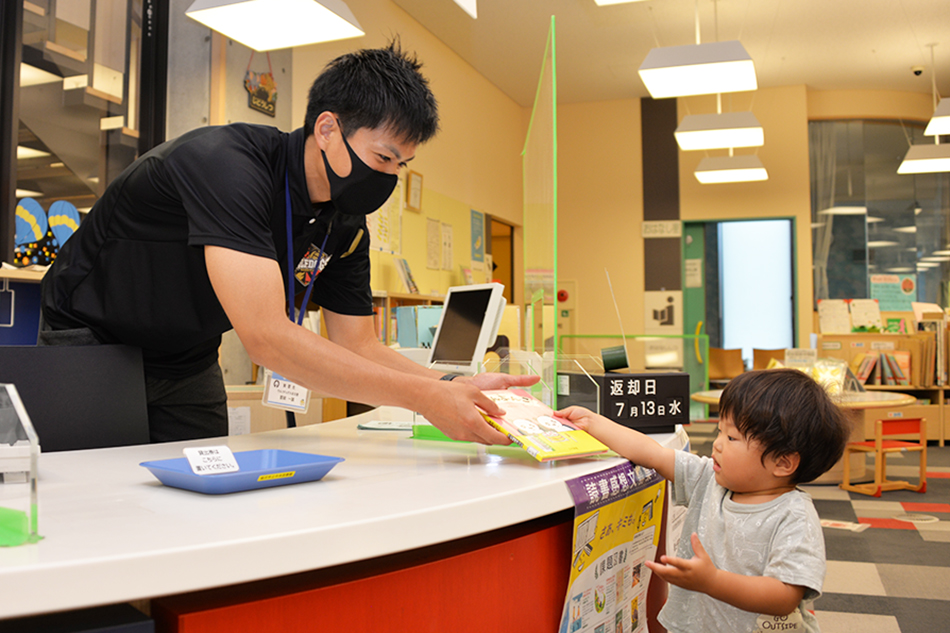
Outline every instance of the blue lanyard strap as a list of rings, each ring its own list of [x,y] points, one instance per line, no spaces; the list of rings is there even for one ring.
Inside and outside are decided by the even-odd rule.
[[[297,319],[294,318],[294,257],[292,223],[292,213],[291,198],[289,186],[289,175],[285,173],[286,228],[287,238],[287,262],[288,282],[287,286],[288,300],[288,312],[290,320],[298,325],[302,325],[303,318],[309,301],[315,280],[322,270],[321,263],[324,258],[325,250],[330,230],[329,225],[320,248],[313,274],[306,288],[302,304],[302,308],[299,313]]]

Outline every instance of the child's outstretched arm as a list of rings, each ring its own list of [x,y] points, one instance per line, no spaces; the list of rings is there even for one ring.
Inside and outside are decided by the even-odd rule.
[[[656,470],[664,478],[673,481],[674,475],[675,454],[673,450],[662,446],[651,438],[637,431],[616,423],[583,407],[573,406],[558,412],[562,416],[590,434],[616,452],[635,464]]]
[[[785,583],[775,578],[763,576],[747,576],[717,569],[700,542],[697,533],[692,533],[691,538],[694,555],[690,560],[671,556],[661,556],[660,563],[647,561],[646,565],[665,581],[685,589],[704,593],[715,599],[746,611],[767,615],[784,616],[796,609],[804,596],[804,587]]]

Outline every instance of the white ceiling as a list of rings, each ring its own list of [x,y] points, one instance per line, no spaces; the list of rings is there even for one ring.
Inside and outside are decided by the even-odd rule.
[[[477,0],[477,20],[473,19],[452,0],[393,0],[399,6],[519,104],[529,107],[533,102],[552,15],[556,24],[557,101],[564,103],[649,97],[636,71],[652,47],[696,44],[696,16],[698,7],[702,42],[739,39],[754,60],[759,87],[805,84],[813,89],[872,89],[931,93],[931,43],[937,44],[934,50],[938,94],[950,96],[950,0],[653,0],[601,7],[592,0]],[[913,65],[926,68],[920,76],[913,76]]]

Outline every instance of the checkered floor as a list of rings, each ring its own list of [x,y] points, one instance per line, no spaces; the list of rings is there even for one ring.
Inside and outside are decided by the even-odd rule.
[[[950,446],[940,448],[932,444],[928,449],[928,489],[924,495],[908,491],[886,492],[879,498],[847,492],[833,485],[802,486],[812,497],[825,527],[827,570],[823,595],[814,605],[822,633],[928,633],[950,630]],[[919,471],[917,455],[893,455],[888,457],[888,477],[914,481]],[[694,423],[687,427],[693,452],[708,456],[715,436],[716,424]]]

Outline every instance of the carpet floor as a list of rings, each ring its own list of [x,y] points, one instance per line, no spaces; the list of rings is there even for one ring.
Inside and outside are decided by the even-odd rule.
[[[927,491],[921,494],[910,491],[885,491],[880,498],[845,491],[834,485],[808,485],[803,487],[813,498],[820,517],[826,525],[824,531],[827,565],[823,594],[815,603],[816,614],[822,633],[930,633],[950,630],[950,446],[939,447],[932,443],[928,448]],[[716,431],[716,424],[695,422],[686,427],[693,452],[709,456]],[[895,454],[888,457],[888,477],[916,481],[919,468],[916,454],[904,455]],[[869,468],[873,468],[873,458],[868,459]]]

